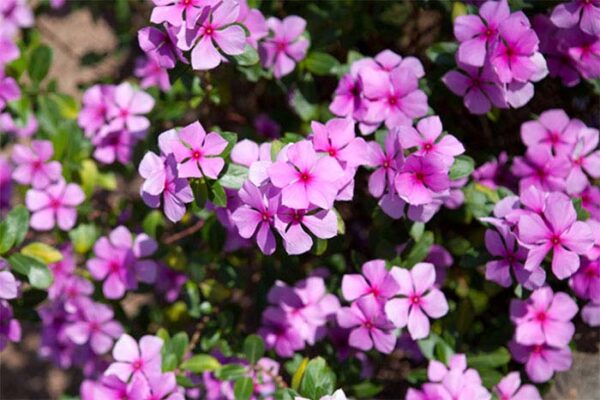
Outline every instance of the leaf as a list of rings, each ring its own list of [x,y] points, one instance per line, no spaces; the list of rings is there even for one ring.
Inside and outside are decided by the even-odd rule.
[[[305,66],[308,70],[316,75],[322,75],[333,74],[336,68],[339,68],[340,62],[334,57],[327,53],[314,51],[310,53],[304,61]]]
[[[224,175],[219,179],[220,184],[225,188],[233,189],[237,190],[241,188],[243,184],[246,180],[248,176],[249,169],[247,167],[231,163],[227,165]]]
[[[304,396],[313,399],[317,399],[330,394],[335,390],[335,375],[327,365],[324,359],[320,357],[318,357],[311,360],[306,367],[300,386],[300,393]]]
[[[411,267],[425,259],[429,253],[434,241],[434,236],[432,232],[427,231],[422,234],[420,239],[411,249],[402,263],[402,266],[407,267]]]
[[[59,251],[48,245],[44,243],[38,242],[34,242],[24,247],[21,251],[22,254],[36,258],[47,264],[54,263],[62,260],[63,256]]]
[[[458,48],[458,44],[454,42],[440,42],[432,45],[426,50],[426,56],[433,62],[440,65],[445,66],[453,66],[455,62],[454,59],[454,54]]]
[[[359,398],[367,398],[372,399],[383,390],[384,386],[370,381],[365,381],[355,385],[351,387],[355,395]]]
[[[117,187],[117,182],[115,174],[111,172],[107,172],[105,173],[100,173],[97,178],[97,185],[104,189],[111,191],[114,191]]]
[[[581,198],[577,198],[573,200],[573,204],[576,211],[578,221],[579,220],[580,220],[584,221],[590,218],[590,213],[584,208],[583,207],[582,199]]]
[[[69,232],[69,236],[74,246],[75,251],[80,254],[84,254],[88,252],[92,247],[95,243],[100,234],[97,227],[92,224],[80,224],[74,229]]]
[[[249,335],[244,341],[243,347],[245,355],[247,359],[251,364],[255,364],[264,354],[265,350],[265,346],[262,338],[257,335]]]
[[[31,54],[29,63],[28,68],[28,73],[30,77],[34,83],[39,83],[45,78],[49,71],[52,60],[52,49],[45,45],[41,45],[36,47]]]
[[[236,379],[234,387],[234,392],[235,400],[248,400],[252,396],[254,388],[253,382],[251,378],[247,377]]]
[[[302,380],[306,367],[308,364],[309,360],[308,358],[304,358],[293,375],[292,380],[292,389],[297,390]]]
[[[195,373],[201,373],[207,371],[215,371],[222,367],[220,363],[215,357],[205,354],[198,354],[185,361],[181,364],[181,368],[188,371]]]
[[[81,162],[81,168],[79,172],[80,179],[82,184],[81,186],[87,198],[90,198],[94,190],[98,176],[98,169],[95,162],[90,159],[86,159]]]
[[[170,349],[176,357],[177,361],[178,365],[182,360],[188,347],[189,341],[187,333],[183,332],[179,332],[170,339],[169,344]]]
[[[220,134],[224,140],[225,139],[228,143],[228,144],[224,151],[220,154],[220,157],[225,158],[228,156],[235,145],[237,143],[238,137],[237,133],[226,131],[222,131],[224,132],[220,132]]]
[[[29,282],[33,287],[41,289],[47,289],[52,283],[52,273],[46,265],[37,259],[18,253],[9,256],[9,261],[14,271],[22,275],[27,276]]]
[[[210,200],[215,206],[220,207],[227,207],[227,196],[224,189],[218,181],[213,181],[210,186],[211,189],[209,195]]]
[[[142,227],[145,233],[152,237],[156,239],[157,237],[157,232],[159,227],[165,227],[165,221],[162,212],[157,210],[153,210],[147,214],[142,223]]]
[[[251,66],[257,64],[259,61],[259,56],[257,51],[250,45],[246,44],[244,51],[242,54],[234,56],[233,57],[236,61],[238,65],[243,66]]]
[[[494,368],[506,365],[511,360],[511,356],[508,350],[504,347],[500,347],[492,352],[484,353],[480,353],[476,355],[471,355],[467,358],[469,366],[478,369],[490,368]]]
[[[228,364],[215,371],[215,375],[218,379],[223,380],[236,380],[240,378],[246,377],[247,373],[247,367],[239,364]]]
[[[17,205],[8,214],[5,221],[3,221],[0,227],[0,233],[2,234],[0,238],[0,254],[4,254],[9,250],[21,244],[27,233],[29,225],[29,211],[22,205]]]
[[[463,155],[456,157],[454,162],[450,170],[449,176],[451,180],[456,180],[468,176],[473,172],[474,168],[474,160],[468,156]]]

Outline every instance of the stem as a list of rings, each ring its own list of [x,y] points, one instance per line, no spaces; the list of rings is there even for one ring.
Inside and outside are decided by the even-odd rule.
[[[166,245],[170,245],[184,238],[193,234],[198,231],[204,226],[205,220],[199,220],[193,225],[164,239],[163,242]]]

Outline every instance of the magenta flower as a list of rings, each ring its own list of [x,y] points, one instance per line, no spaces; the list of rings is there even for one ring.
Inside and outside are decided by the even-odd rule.
[[[267,21],[268,27],[273,34],[265,39],[260,45],[259,49],[262,65],[268,69],[273,69],[274,76],[279,79],[293,71],[295,64],[305,58],[309,44],[308,38],[301,37],[306,27],[306,22],[303,18],[291,15],[281,20],[271,16]]]
[[[442,399],[458,399],[491,400],[491,394],[482,386],[482,382],[478,372],[472,368],[467,368],[467,357],[463,354],[455,354],[449,358],[448,368],[442,363],[436,360],[431,360],[428,366],[427,373],[428,379],[432,382],[437,383],[444,389],[446,397],[442,397]]]
[[[83,128],[87,137],[91,137],[97,133],[106,123],[108,118],[108,112],[109,104],[114,100],[114,86],[110,85],[94,85],[85,91],[82,100],[82,108],[79,113],[78,120],[79,126]]]
[[[342,166],[358,167],[367,163],[366,157],[367,143],[361,138],[356,138],[355,131],[355,125],[352,119],[347,119],[336,118],[328,121],[325,125],[315,121],[311,123],[313,135],[313,146],[316,151],[327,153],[331,157],[335,158]]]
[[[370,194],[377,198],[381,197],[387,189],[393,192],[394,184],[394,180],[397,174],[404,162],[403,150],[398,139],[398,134],[397,130],[391,130],[386,136],[383,150],[377,142],[370,142],[367,154],[368,164],[377,169],[370,175],[368,185]]]
[[[540,146],[550,148],[554,155],[566,155],[573,151],[579,131],[586,127],[581,121],[576,119],[570,120],[567,114],[561,109],[552,109],[544,112],[539,116],[538,120],[527,121],[521,125],[521,138],[524,144],[529,147],[534,146]]]
[[[270,349],[274,349],[277,354],[282,357],[292,357],[296,351],[303,349],[305,346],[304,340],[299,331],[289,323],[286,312],[282,309],[277,307],[269,307],[262,313],[262,325],[257,333],[264,339],[266,347]]]
[[[22,332],[20,322],[15,318],[13,318],[13,312],[12,308],[9,303],[5,300],[0,300],[0,352],[4,349],[9,341],[15,343],[20,341]]]
[[[448,305],[444,294],[434,287],[435,279],[435,269],[432,263],[417,263],[410,271],[393,266],[391,273],[399,287],[398,293],[404,297],[390,299],[385,306],[385,312],[390,321],[397,327],[403,327],[408,326],[408,330],[413,340],[421,339],[428,336],[430,328],[428,316],[432,318],[440,318],[448,312]]]
[[[246,0],[240,0],[240,12],[236,21],[245,26],[249,33],[245,41],[254,49],[258,49],[258,42],[267,36],[269,33],[268,27],[265,18],[259,9],[249,8]]]
[[[511,372],[502,379],[494,388],[494,390],[500,400],[542,400],[542,399],[536,387],[530,384],[521,385],[521,380],[519,372]]]
[[[80,312],[79,319],[69,324],[65,330],[65,334],[75,343],[79,345],[83,345],[89,342],[92,350],[99,355],[105,354],[112,347],[114,340],[118,338],[123,332],[123,328],[118,322],[113,320],[113,311],[109,306],[99,303],[95,303],[87,299],[80,301]]]
[[[362,274],[344,274],[341,286],[343,297],[348,301],[353,301],[363,297],[371,295],[383,304],[388,299],[397,294],[399,290],[399,286],[394,278],[386,268],[384,260],[372,260],[363,264],[362,269]]]
[[[328,109],[335,115],[343,117],[351,117],[355,120],[361,120],[366,111],[366,101],[363,97],[363,89],[362,80],[359,74],[350,72],[341,78],[335,91],[333,100]]]
[[[89,400],[104,399],[109,400],[136,399],[147,399],[149,394],[148,381],[142,376],[135,376],[129,384],[114,375],[103,376],[99,382],[87,380],[82,383],[80,389],[80,395],[82,400]]]
[[[174,372],[168,372],[163,374],[155,379],[147,379],[148,387],[148,393],[145,399],[150,400],[186,400],[176,381],[176,376]]]
[[[410,126],[400,126],[398,129],[398,138],[401,145],[404,149],[417,148],[415,154],[422,156],[435,155],[441,159],[449,168],[454,161],[454,157],[464,153],[464,147],[454,136],[447,134],[438,140],[441,134],[443,129],[441,121],[438,116],[431,116],[421,119],[417,124],[416,129]]]
[[[224,160],[217,156],[221,154],[227,146],[227,141],[221,137],[218,133],[212,132],[207,134],[200,123],[197,121],[182,128],[178,133],[179,140],[175,140],[171,141],[170,145],[178,165],[178,174],[180,178],[201,177],[207,177],[216,180],[224,165]]]
[[[138,41],[141,49],[145,52],[149,59],[154,60],[161,68],[168,69],[174,68],[177,62],[180,61],[187,64],[188,62],[183,55],[182,51],[176,46],[177,40],[176,34],[177,30],[171,26],[165,24],[165,33],[153,27],[147,27],[143,28],[138,31]]]
[[[546,200],[546,207],[543,213],[544,220],[537,214],[522,215],[518,224],[520,242],[530,250],[524,268],[530,271],[539,266],[548,252],[553,250],[552,265],[552,270],[557,279],[564,279],[572,275],[579,267],[580,263],[578,254],[584,255],[592,246],[594,241],[590,228],[585,222],[577,221],[577,216],[573,205],[568,197],[560,193],[551,193]]]
[[[600,258],[592,261],[585,259],[584,260],[581,267],[571,278],[570,282],[569,282],[572,289],[578,297],[595,301],[600,301]]]
[[[140,57],[136,59],[136,65],[134,71],[134,75],[140,79],[140,86],[145,89],[151,87],[157,87],[164,92],[168,92],[171,87],[167,70],[162,67],[155,59],[148,57]]]
[[[407,159],[395,179],[395,187],[399,197],[412,205],[421,205],[429,203],[433,200],[433,196],[437,194],[441,194],[449,188],[450,182],[448,175],[448,168],[439,157],[432,155],[425,156],[411,155]]]
[[[337,314],[337,321],[340,326],[344,328],[352,328],[349,338],[349,345],[364,351],[370,350],[374,347],[380,352],[388,354],[395,348],[396,338],[392,330],[393,326],[382,311],[379,302],[373,297],[369,296],[360,298],[352,303],[350,307],[344,307],[339,310]]]
[[[427,97],[424,92],[419,89],[418,78],[412,69],[405,66],[400,66],[388,73],[379,71],[369,68],[362,69],[361,73],[364,95],[369,99],[368,110],[364,118],[367,123],[378,123],[384,121],[389,129],[401,125],[411,125],[413,119],[424,116],[428,108]]]
[[[154,106],[155,102],[153,98],[148,93],[133,88],[130,83],[125,82],[114,88],[114,102],[108,103],[107,116],[110,121],[110,131],[117,129],[126,129],[136,137],[143,138],[150,125],[149,120],[143,115],[149,113]]]
[[[529,147],[524,157],[515,157],[511,171],[515,175],[520,178],[519,187],[521,192],[525,189],[534,186],[539,189],[545,191],[561,191],[565,189],[566,185],[565,179],[570,171],[570,163],[568,159],[561,155],[555,157],[551,154],[550,149],[538,146]]]
[[[274,218],[279,208],[280,196],[270,192],[269,188],[258,189],[251,181],[246,181],[238,194],[243,204],[230,216],[238,229],[240,236],[247,239],[252,237],[256,233],[256,240],[259,247],[264,254],[270,255],[275,251],[276,247],[275,238],[271,228],[274,224]]]
[[[600,301],[591,301],[582,308],[581,315],[583,321],[590,326],[595,327],[600,326]]]
[[[32,11],[26,0],[6,0],[1,2],[0,3],[0,37],[13,37],[21,28],[25,28],[33,26],[34,20],[34,16]]]
[[[537,383],[542,383],[550,380],[555,371],[566,371],[570,369],[572,364],[572,355],[569,347],[559,348],[553,347],[546,344],[542,344],[529,346],[521,345],[513,341],[508,344],[513,357],[516,361],[525,365],[525,369],[532,382]]]
[[[206,16],[213,6],[218,4],[218,0],[152,0],[155,6],[152,11],[150,21],[157,24],[166,22],[176,27],[184,26],[191,29]]]
[[[8,102],[20,98],[21,94],[19,87],[16,81],[11,77],[5,76],[3,69],[0,69],[0,111],[4,110]]]
[[[211,12],[209,16],[200,24],[186,29],[181,29],[178,35],[178,47],[186,51],[191,49],[191,62],[193,69],[200,70],[206,70],[215,68],[225,59],[218,50],[216,46],[224,53],[228,55],[238,55],[244,52],[246,37],[244,29],[240,26],[234,24],[239,14],[239,3],[233,0],[224,0],[217,5]]]
[[[472,66],[479,67],[483,66],[487,53],[487,49],[498,43],[499,28],[500,24],[510,16],[510,10],[506,0],[499,1],[487,1],[479,9],[479,16],[471,15],[458,16],[454,22],[454,35],[460,43],[457,55],[458,60],[462,63]]]
[[[590,183],[586,173],[592,178],[596,179],[600,178],[600,150],[597,149],[599,138],[599,130],[590,128],[584,126],[579,131],[575,148],[571,155],[572,166],[566,181],[567,191],[570,193],[578,193],[584,190]]]
[[[508,108],[508,105],[505,92],[499,82],[490,64],[486,63],[482,68],[476,68],[468,65],[458,64],[460,70],[454,70],[450,71],[443,76],[442,80],[447,87],[455,94],[464,98],[463,102],[470,112],[477,115],[487,113],[494,106],[500,108]]]
[[[311,142],[303,140],[292,145],[287,149],[288,162],[280,161],[275,162],[268,170],[269,177],[273,185],[281,189],[282,204],[288,207],[298,209],[307,209],[312,204],[324,209],[331,209],[336,196],[338,192],[339,180],[343,175],[343,171],[338,162],[332,157],[327,156],[319,158]]]
[[[405,400],[450,400],[450,396],[447,391],[443,386],[439,384],[430,383],[426,383],[422,385],[420,390],[409,388],[406,394]]]
[[[84,201],[85,197],[84,193],[78,185],[72,183],[66,184],[62,179],[57,182],[46,187],[43,190],[31,189],[27,191],[25,201],[27,207],[32,213],[30,221],[30,226],[35,229],[41,231],[51,230],[56,224],[62,230],[67,231],[74,227],[77,219],[77,212],[76,207]]]
[[[12,160],[17,166],[12,174],[12,178],[17,182],[24,185],[29,184],[35,189],[43,189],[61,178],[62,168],[61,164],[57,161],[50,161],[54,153],[52,143],[45,140],[33,140],[31,143],[31,148],[18,144],[15,145],[12,152]]]
[[[11,202],[13,189],[12,180],[11,178],[12,172],[11,164],[9,162],[4,156],[0,155],[0,188],[3,190],[0,190],[0,217],[5,217],[5,211],[9,210]]]
[[[569,28],[579,24],[579,28],[588,34],[597,36],[600,35],[600,1],[596,0],[573,0],[571,1],[562,3],[557,5],[553,10],[550,18],[555,25],[561,28]]]
[[[279,208],[275,217],[275,227],[283,238],[285,251],[290,255],[301,254],[309,251],[313,244],[312,237],[303,229],[306,228],[317,237],[323,239],[329,239],[337,235],[338,231],[336,212],[329,210],[323,210],[315,212],[312,210],[303,210],[293,209],[283,206]]]
[[[538,345],[546,343],[550,346],[562,348],[567,347],[575,332],[575,328],[571,320],[577,313],[578,309],[576,303],[566,294],[561,292],[553,293],[551,287],[544,287],[534,291],[526,301],[516,299],[512,300],[510,308],[511,320],[516,324],[515,341],[523,345]]]
[[[138,345],[134,338],[127,334],[123,334],[116,343],[113,349],[112,355],[116,361],[112,363],[104,373],[104,376],[114,375],[124,381],[128,381],[131,376],[135,377],[137,376],[150,380],[158,378],[161,374],[161,349],[163,345],[163,340],[156,336],[145,335],[141,338]]]
[[[23,138],[28,138],[34,135],[38,130],[38,121],[33,113],[29,113],[27,116],[27,120],[23,123],[16,120],[8,113],[0,114],[0,132],[11,133],[18,137]]]
[[[96,147],[93,154],[95,159],[104,164],[111,164],[117,161],[124,165],[125,165],[131,161],[135,140],[129,132],[125,130],[116,130],[103,135],[99,135],[93,138],[92,142]]]
[[[10,62],[19,58],[20,52],[19,47],[10,39],[1,35],[0,36],[0,67],[2,67]]]

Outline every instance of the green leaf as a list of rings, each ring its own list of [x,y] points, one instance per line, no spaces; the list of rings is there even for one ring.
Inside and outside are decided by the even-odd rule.
[[[433,62],[440,65],[445,66],[453,66],[455,62],[454,58],[454,54],[458,48],[458,44],[455,42],[440,42],[432,45],[426,50],[426,56]]]
[[[193,382],[192,380],[185,376],[179,375],[177,375],[176,378],[177,385],[186,388],[192,388],[196,386]]]
[[[314,246],[314,251],[315,255],[319,256],[324,254],[327,249],[328,245],[328,244],[327,240],[319,238],[316,238],[316,240]]]
[[[100,235],[100,233],[95,225],[91,224],[80,224],[74,229],[69,232],[69,236],[74,246],[75,251],[80,254],[84,254],[88,252],[92,247],[95,244],[96,240]]]
[[[237,133],[226,131],[222,131],[224,132],[220,132],[220,134],[228,143],[227,147],[225,149],[221,154],[220,157],[225,158],[228,156],[235,145],[237,143],[238,137]]]
[[[588,211],[587,210],[583,208],[583,206],[581,198],[577,198],[573,200],[573,204],[576,211],[577,217],[578,220],[582,220],[584,221],[588,219],[589,219],[590,215]]]
[[[41,45],[36,47],[31,54],[29,63],[28,68],[28,73],[30,77],[34,83],[39,83],[45,78],[49,71],[52,60],[52,49],[45,45]]]
[[[469,366],[477,369],[492,368],[496,368],[508,364],[511,358],[509,351],[505,347],[500,347],[492,352],[486,353],[480,353],[476,355],[472,355],[468,356],[467,360]]]
[[[434,241],[434,236],[432,232],[426,230],[422,235],[419,241],[415,243],[415,244],[408,253],[406,257],[403,261],[401,266],[407,267],[411,267],[425,259],[429,253]]]
[[[449,176],[451,180],[456,180],[468,176],[473,172],[474,168],[474,161],[470,156],[461,155],[456,158],[450,170]]]
[[[21,244],[27,233],[29,225],[29,211],[22,205],[17,205],[10,211],[5,220],[0,225],[0,254],[4,254],[9,250]]]
[[[210,186],[211,189],[209,195],[210,200],[215,206],[220,207],[227,207],[227,196],[224,189],[218,181],[213,181]]]
[[[247,167],[231,163],[227,165],[224,175],[219,179],[220,184],[225,188],[236,189],[236,190],[240,189],[247,178],[249,170]]]
[[[182,360],[188,347],[189,341],[187,333],[183,332],[179,332],[170,339],[169,344],[169,350],[175,355],[177,360],[178,365]]]
[[[81,162],[81,167],[79,173],[80,178],[82,183],[82,188],[87,198],[90,198],[95,188],[98,176],[98,169],[95,162],[90,159],[86,159]]]
[[[209,189],[207,184],[204,178],[193,178],[189,181],[194,196],[194,200],[196,205],[201,208],[205,206],[206,202],[209,198]]]
[[[104,189],[111,191],[114,191],[117,187],[117,182],[115,174],[111,172],[107,172],[105,173],[100,173],[97,178],[97,185]]]
[[[299,387],[303,377],[305,369],[308,364],[309,360],[308,358],[304,358],[294,373],[292,379],[292,389],[297,390]]]
[[[384,386],[370,381],[365,381],[358,384],[352,386],[352,389],[355,395],[359,398],[367,398],[372,399],[383,390]]]
[[[254,388],[253,382],[251,378],[247,377],[236,379],[234,387],[234,392],[235,400],[248,400],[252,396]]]
[[[52,283],[52,273],[46,265],[37,259],[18,253],[9,256],[9,261],[14,271],[22,275],[27,276],[29,283],[34,287],[40,289],[47,289]]]
[[[273,162],[275,162],[279,153],[284,146],[283,142],[279,140],[273,140],[271,144],[271,158]]]
[[[316,75],[323,75],[332,74],[336,68],[339,68],[340,64],[338,60],[334,57],[327,53],[314,51],[310,53],[304,61],[306,68],[311,72]]]
[[[188,371],[195,373],[201,373],[207,371],[215,371],[221,369],[221,364],[217,359],[212,356],[205,354],[198,354],[185,361],[181,364],[181,368]]]
[[[255,364],[264,354],[265,350],[265,346],[262,338],[257,335],[249,335],[244,341],[243,347],[245,355],[247,359],[251,364]]]
[[[304,396],[313,399],[318,399],[323,396],[331,394],[335,389],[335,375],[327,365],[324,359],[320,357],[318,357],[311,360],[308,364],[304,373],[300,386],[300,393]]]
[[[63,256],[59,251],[48,245],[44,243],[39,242],[35,242],[28,245],[21,249],[21,253],[28,256],[36,258],[47,264],[54,263],[62,260]]]
[[[218,379],[223,380],[236,380],[247,376],[247,367],[239,364],[228,364],[215,371],[215,375]]]
[[[243,66],[251,66],[257,64],[259,61],[259,56],[257,51],[250,45],[246,44],[246,45],[242,54],[234,56],[233,57],[236,61],[238,65]]]
[[[165,227],[165,221],[163,215],[163,213],[157,210],[153,210],[147,214],[142,223],[142,227],[145,233],[152,237],[156,239],[157,237],[157,232],[159,227]]]

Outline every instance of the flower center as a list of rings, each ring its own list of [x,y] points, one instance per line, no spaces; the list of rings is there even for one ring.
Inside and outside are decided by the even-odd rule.
[[[549,135],[549,139],[551,143],[552,144],[554,145],[558,143],[560,139],[560,135],[556,132],[551,132]]]
[[[136,359],[132,364],[132,368],[136,371],[142,369],[143,365],[144,364],[142,359]]]
[[[211,25],[207,25],[204,30],[205,35],[208,36],[212,36],[214,33],[214,29]]]
[[[535,317],[536,320],[540,322],[544,322],[547,318],[547,316],[545,312],[544,311],[539,311]]]
[[[112,273],[118,273],[120,269],[120,263],[119,263],[116,261],[111,261],[109,265],[109,271]]]
[[[353,96],[355,97],[359,97],[360,95],[360,89],[358,85],[356,84],[354,84],[351,89],[350,91]]]
[[[331,157],[335,157],[337,154],[337,150],[335,148],[331,147],[330,147],[328,151],[328,153]]]
[[[495,34],[495,30],[490,27],[488,27],[484,32],[484,36],[489,39],[490,38]]]
[[[423,172],[416,172],[415,175],[415,179],[420,182],[423,182],[425,180],[425,176]]]
[[[370,321],[368,321],[364,323],[364,327],[369,330],[373,329],[374,326],[372,322]]]
[[[60,199],[54,198],[53,197],[50,201],[50,207],[55,210],[61,207],[62,203]]]
[[[393,106],[397,105],[398,101],[398,98],[394,95],[392,95],[388,97],[388,101],[389,105]]]
[[[268,222],[270,220],[271,216],[267,211],[263,211],[261,214],[261,217],[264,222]]]
[[[541,354],[543,350],[543,345],[534,345],[532,349],[532,353],[539,354]]]
[[[420,296],[416,295],[413,295],[409,297],[409,300],[412,305],[418,305],[420,302]]]
[[[120,117],[123,118],[127,118],[129,115],[129,111],[126,109],[121,109],[119,113]]]
[[[551,242],[553,246],[557,246],[561,243],[560,236],[556,235],[553,235],[551,239]]]
[[[192,157],[194,160],[198,160],[202,157],[202,153],[198,150],[194,150],[192,153]]]
[[[89,329],[93,332],[97,332],[100,331],[100,325],[95,321],[91,321],[89,325]]]
[[[307,183],[311,180],[311,176],[308,171],[303,171],[305,172],[300,173],[299,178],[303,183]]]
[[[300,223],[303,219],[303,213],[299,210],[294,210],[294,212],[292,216],[292,220],[296,223]]]
[[[278,41],[274,44],[276,45],[276,50],[279,52],[285,52],[287,49],[287,42],[283,41]]]
[[[43,163],[39,160],[35,160],[32,164],[32,166],[34,170],[38,170],[42,168]]]
[[[434,146],[430,143],[426,143],[424,146],[424,150],[427,151],[431,151],[433,147]]]
[[[183,0],[182,3],[183,5],[187,7],[190,6],[193,0]]]

